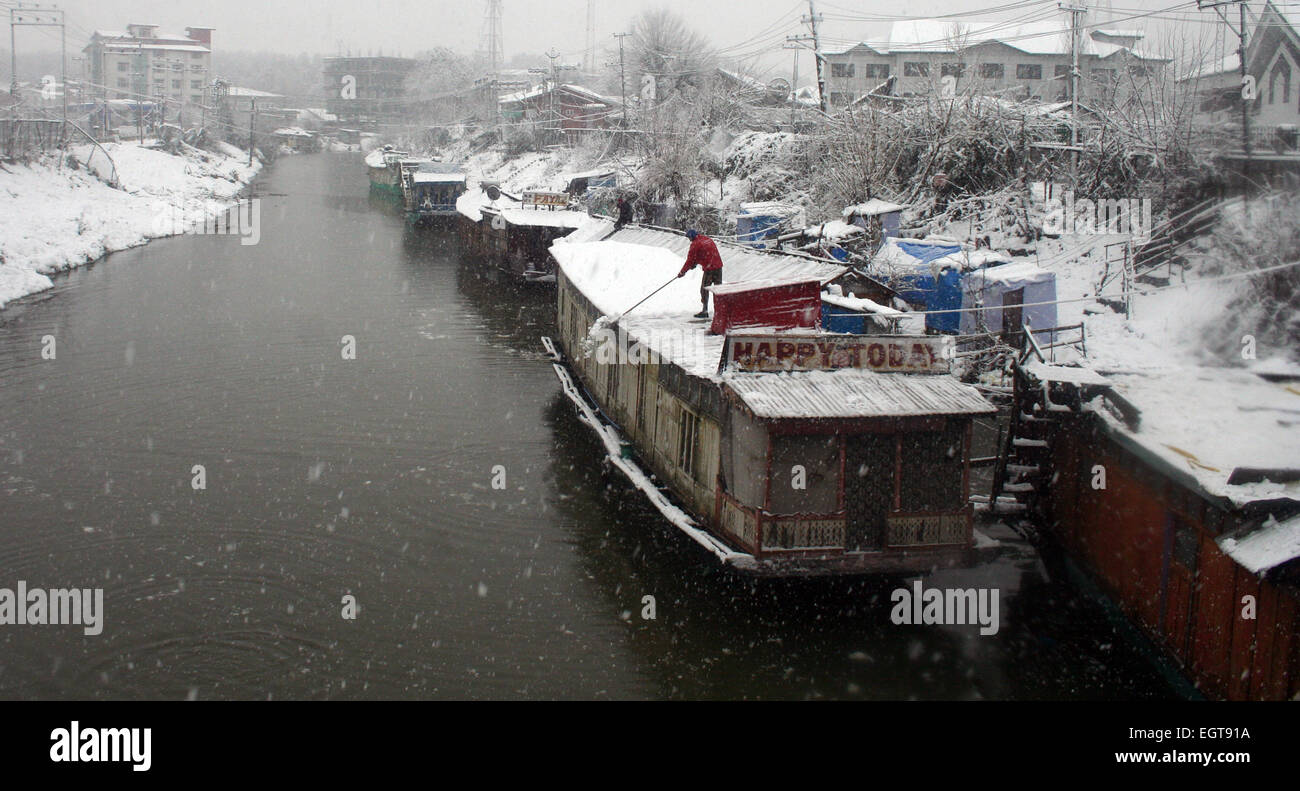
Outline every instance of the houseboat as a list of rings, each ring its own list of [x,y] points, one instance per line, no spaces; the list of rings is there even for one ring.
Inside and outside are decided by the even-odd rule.
[[[992,503],[1015,499],[1043,526],[1042,534],[1059,546],[1071,569],[1094,585],[1150,639],[1165,665],[1176,667],[1204,697],[1234,700],[1293,700],[1300,696],[1300,420],[1300,381],[1272,381],[1240,369],[1198,367],[1100,373],[1083,366],[1052,365],[1028,332],[1025,351],[1016,367],[1016,390],[1007,448],[995,478]]]
[[[464,247],[467,253],[516,279],[526,282],[554,282],[554,261],[549,252],[552,243],[593,222],[587,214],[569,209],[569,197],[566,193],[529,190],[516,197],[503,192],[493,183],[464,193],[456,202]]]
[[[429,158],[412,156],[408,152],[400,151],[388,144],[367,154],[365,161],[368,175],[372,189],[400,197],[404,195],[403,184],[405,179],[422,165],[431,162]]]
[[[699,308],[699,272],[676,278],[688,250],[687,239],[673,232],[629,226],[599,241],[557,243],[558,343],[543,338],[566,394],[605,445],[610,462],[625,473],[670,522],[727,566],[756,575],[916,573],[972,563],[976,541],[969,492],[972,420],[997,411],[978,392],[950,375],[951,337],[833,333],[822,327],[823,294],[836,294],[843,302],[851,270],[811,256],[759,251],[720,243],[725,282],[712,288],[713,320],[691,318]],[[662,284],[664,288],[633,310],[629,308]]]
[[[466,192],[466,175],[459,167],[440,163],[432,162],[420,165],[404,182],[405,207],[410,221],[417,223],[427,223],[452,220],[458,216],[456,201]]]

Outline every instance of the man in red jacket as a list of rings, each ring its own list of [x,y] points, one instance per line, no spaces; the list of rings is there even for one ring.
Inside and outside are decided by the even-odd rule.
[[[691,229],[686,234],[691,243],[688,255],[678,277],[682,277],[698,264],[702,269],[701,293],[702,309],[700,313],[695,314],[695,318],[708,318],[709,285],[722,284],[722,275],[723,263],[715,243],[708,236]]]

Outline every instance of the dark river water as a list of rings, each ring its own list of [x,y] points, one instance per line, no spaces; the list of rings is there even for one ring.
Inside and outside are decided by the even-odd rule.
[[[500,285],[460,258],[452,234],[410,229],[389,205],[371,198],[359,154],[281,158],[255,185],[261,204],[261,242],[242,246],[236,236],[186,236],[159,240],[59,278],[56,288],[0,310],[0,588],[103,588],[103,634],[88,637],[78,626],[0,625],[0,698],[326,699],[367,698],[720,698],[1116,699],[1170,697],[1173,691],[1092,601],[1081,597],[1013,531],[989,528],[1001,544],[981,567],[935,575],[930,585],[997,587],[1001,593],[1000,631],[983,637],[975,626],[896,626],[889,621],[891,580],[747,581],[724,572],[602,467],[599,447],[574,415],[537,340],[554,322],[553,292]],[[355,337],[356,359],[343,360],[341,338]],[[41,359],[45,335],[56,338],[56,359]],[[192,488],[194,465],[205,468],[206,490]],[[655,597],[656,619],[641,618],[646,595]],[[505,467],[506,489],[492,487],[496,466]],[[355,619],[342,617],[348,595],[359,605]]]

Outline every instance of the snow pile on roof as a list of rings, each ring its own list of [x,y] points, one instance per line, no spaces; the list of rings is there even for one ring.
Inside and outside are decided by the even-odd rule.
[[[725,373],[722,379],[758,418],[858,418],[992,413],[998,411],[973,388],[948,375],[915,375],[879,372],[857,369],[845,369],[833,371],[785,372],[779,373]]]
[[[1114,430],[1128,436],[1173,469],[1181,473],[1210,496],[1227,498],[1235,507],[1261,499],[1288,498],[1300,501],[1300,481],[1273,482],[1266,479],[1228,483],[1235,470],[1300,470],[1300,385],[1273,383],[1242,370],[1222,368],[1177,368],[1147,373],[1110,373],[1106,376],[1115,392],[1140,410],[1139,428],[1134,432],[1106,410],[1094,407]]]
[[[588,216],[583,212],[563,210],[552,211],[544,209],[528,208],[504,208],[500,210],[501,216],[510,224],[520,226],[562,228],[576,229],[582,226]]]
[[[860,226],[853,225],[840,220],[833,220],[805,228],[803,233],[805,237],[835,242],[864,232]]]
[[[1280,523],[1271,514],[1262,526],[1245,535],[1220,537],[1217,542],[1221,549],[1243,567],[1255,574],[1260,574],[1300,556],[1300,516],[1294,516]]]
[[[458,212],[474,222],[482,221],[484,209],[498,209],[519,207],[520,203],[503,194],[495,201],[491,200],[481,188],[473,188],[466,191],[457,198],[456,207]]]
[[[282,127],[274,130],[272,134],[277,136],[306,138],[313,137],[312,133],[299,127]]]
[[[907,207],[903,205],[879,199],[871,199],[865,202],[845,207],[842,212],[843,217],[848,218],[855,215],[864,216],[871,216],[902,211]]]
[[[558,239],[556,243],[572,243],[600,241],[614,231],[614,221],[605,218],[584,215],[584,219],[572,233]]]
[[[457,184],[466,182],[466,174],[457,166],[439,162],[429,162],[421,165],[412,176],[413,183],[446,183]]]
[[[772,201],[750,202],[740,204],[739,208],[742,215],[782,217],[795,217],[804,210],[800,207],[785,203]]]
[[[891,307],[885,306],[868,299],[847,295],[828,293],[823,293],[821,297],[823,302],[839,307],[851,310],[887,316],[903,316],[903,312]]]

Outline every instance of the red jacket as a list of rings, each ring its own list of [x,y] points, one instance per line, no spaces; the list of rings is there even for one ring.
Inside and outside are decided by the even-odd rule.
[[[704,234],[698,234],[692,242],[687,257],[679,275],[683,275],[698,264],[706,271],[722,270],[723,263],[714,241]]]

